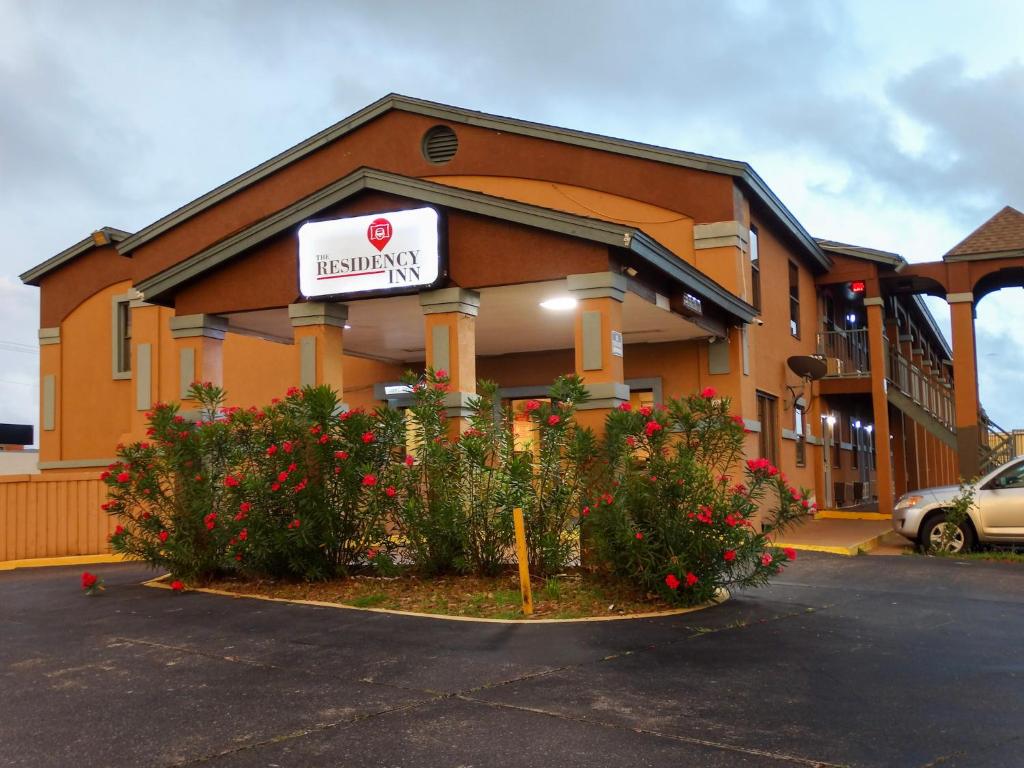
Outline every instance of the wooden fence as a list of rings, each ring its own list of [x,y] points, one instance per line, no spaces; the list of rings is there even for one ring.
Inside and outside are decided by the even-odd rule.
[[[80,555],[96,555],[109,553],[108,539],[117,522],[99,507],[106,499],[106,488],[95,472],[82,473],[0,476],[0,561]]]

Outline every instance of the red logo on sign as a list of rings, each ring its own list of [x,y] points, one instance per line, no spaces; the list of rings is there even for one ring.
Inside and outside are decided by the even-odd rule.
[[[382,251],[392,237],[392,228],[390,222],[384,218],[378,218],[371,222],[367,231],[367,237],[369,241],[378,251]]]

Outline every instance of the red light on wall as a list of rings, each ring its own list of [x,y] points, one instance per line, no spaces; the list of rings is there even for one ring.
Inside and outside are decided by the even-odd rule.
[[[850,283],[850,288],[851,292],[858,294],[864,293],[866,286],[864,281],[854,281]]]

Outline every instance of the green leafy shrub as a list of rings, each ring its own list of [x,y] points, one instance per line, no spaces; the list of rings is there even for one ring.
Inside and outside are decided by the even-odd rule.
[[[605,460],[595,486],[604,489],[581,508],[597,565],[675,603],[692,604],[712,599],[722,587],[761,585],[797,554],[771,546],[768,534],[781,530],[811,507],[807,492],[791,487],[782,473],[763,458],[742,462],[743,420],[729,415],[729,399],[717,399],[709,388],[701,394],[669,401],[663,408],[634,410],[627,403],[607,417],[604,445]],[[753,521],[766,504],[761,532]],[[741,482],[729,475],[742,465]]]

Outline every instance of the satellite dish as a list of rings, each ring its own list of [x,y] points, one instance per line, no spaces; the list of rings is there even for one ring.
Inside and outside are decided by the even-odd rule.
[[[790,356],[786,362],[791,370],[803,379],[812,380],[818,380],[825,376],[827,372],[827,365],[825,361],[822,357],[806,355]]]

